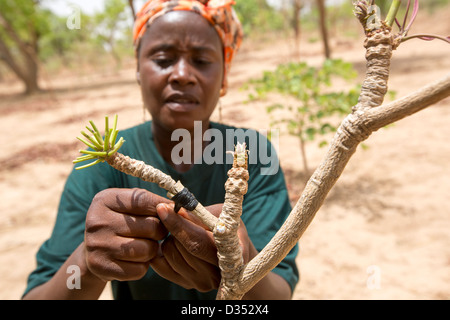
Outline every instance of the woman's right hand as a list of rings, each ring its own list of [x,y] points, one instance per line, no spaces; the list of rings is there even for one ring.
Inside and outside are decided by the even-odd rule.
[[[117,280],[123,281],[140,279],[144,276],[149,267],[150,260],[157,256],[159,248],[158,241],[164,239],[168,233],[166,229],[156,214],[156,206],[160,203],[171,203],[171,201],[143,189],[106,189],[95,196],[88,211],[86,219],[85,242],[85,251],[87,267],[95,275],[104,281]]]

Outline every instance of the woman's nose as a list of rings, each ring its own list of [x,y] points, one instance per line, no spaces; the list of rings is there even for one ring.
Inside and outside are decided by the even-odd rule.
[[[174,64],[172,72],[170,76],[169,80],[171,83],[175,83],[183,86],[196,83],[195,82],[195,78],[192,72],[191,67],[188,62],[184,59],[179,59],[176,64]]]

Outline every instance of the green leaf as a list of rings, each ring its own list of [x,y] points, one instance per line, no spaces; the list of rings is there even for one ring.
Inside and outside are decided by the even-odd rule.
[[[311,127],[305,130],[306,135],[308,139],[308,140],[313,141],[315,137],[316,133],[316,129]]]
[[[269,105],[266,109],[267,113],[271,113],[275,110],[280,109],[284,109],[285,107],[284,105],[277,103],[279,104],[274,104],[270,106]]]

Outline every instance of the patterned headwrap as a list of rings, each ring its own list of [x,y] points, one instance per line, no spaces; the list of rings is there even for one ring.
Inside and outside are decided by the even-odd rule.
[[[230,69],[232,60],[241,43],[243,35],[241,24],[232,6],[235,4],[234,0],[148,0],[137,14],[134,26],[133,35],[135,50],[138,48],[142,37],[150,24],[157,18],[171,11],[192,11],[198,13],[208,21],[214,27],[221,39],[224,49],[224,79],[221,94],[224,95],[227,89],[227,75]]]

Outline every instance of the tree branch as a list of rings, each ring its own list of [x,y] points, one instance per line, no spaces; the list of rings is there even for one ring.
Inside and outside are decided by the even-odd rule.
[[[22,70],[16,62],[13,57],[9,49],[2,39],[0,37],[0,52],[4,61],[5,61],[6,65],[10,67],[10,68],[20,79],[25,80],[26,78]]]
[[[136,14],[134,6],[133,0],[128,0],[129,6],[131,10],[133,18],[134,21],[136,18]]]
[[[331,189],[342,173],[351,157],[360,143],[369,137],[371,133],[385,126],[423,109],[445,98],[450,96],[450,73],[448,75],[436,82],[428,85],[404,98],[380,107],[358,110],[346,117],[338,129],[326,155],[320,166],[316,170],[308,182],[301,197],[283,225],[266,247],[246,266],[241,275],[239,291],[246,292],[250,289],[271,270],[277,266],[299,240],[313,219]]]
[[[416,91],[409,95],[385,105],[366,111],[364,123],[371,131],[375,131],[387,125],[402,119],[408,116],[418,112],[450,96],[450,72],[446,76]]]
[[[18,47],[21,53],[25,55],[25,57],[29,59],[33,59],[34,58],[34,54],[30,51],[30,49],[24,41],[19,37],[17,33],[14,29],[11,24],[1,12],[0,13],[0,24]]]

